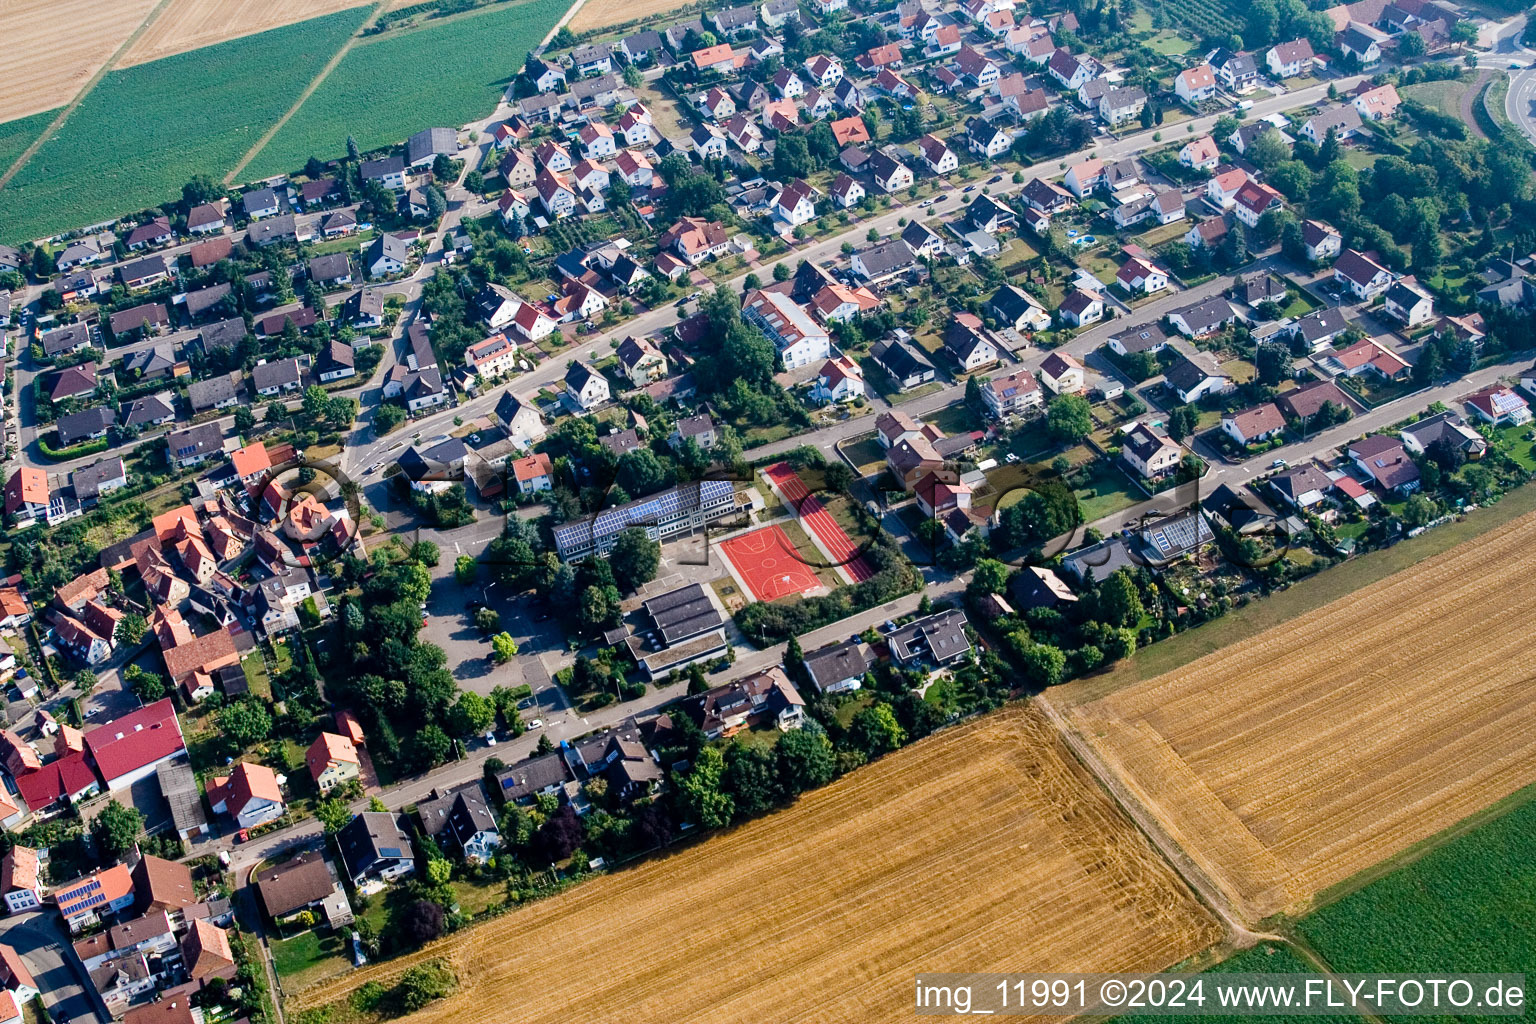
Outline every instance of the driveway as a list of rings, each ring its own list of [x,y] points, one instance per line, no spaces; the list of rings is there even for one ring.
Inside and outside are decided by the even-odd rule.
[[[86,989],[84,968],[73,951],[67,931],[53,912],[34,912],[7,917],[0,921],[0,941],[16,949],[37,981],[45,1003],[55,1020],[66,1019],[75,1022],[99,1020],[95,998]]]

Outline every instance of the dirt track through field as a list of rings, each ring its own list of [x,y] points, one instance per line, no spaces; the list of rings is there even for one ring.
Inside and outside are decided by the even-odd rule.
[[[1302,909],[1312,897],[1536,780],[1536,646],[1529,626],[1536,614],[1536,574],[1531,573],[1535,512],[1308,614],[1172,672],[1067,711],[1078,732],[1198,866],[1251,921]]]
[[[364,6],[366,0],[172,0],[170,6],[151,29],[143,34],[123,56],[118,66],[127,67],[352,8]]]
[[[6,121],[61,107],[79,94],[156,6],[157,0],[115,0],[107,5],[98,0],[8,0],[0,6],[0,40],[4,41],[3,71],[0,80],[0,121]]]
[[[35,153],[53,136],[96,85],[115,65],[125,52],[132,47],[137,39],[152,26],[173,0],[158,0],[138,24],[74,93],[66,105],[34,141],[0,176],[0,188],[4,187],[30,160]],[[67,18],[67,13],[52,5],[48,10],[50,31],[56,31],[63,22],[57,19]],[[16,39],[6,38],[7,50],[16,46]],[[90,20],[83,9],[80,14],[86,24]]]
[[[1069,753],[1037,708],[1013,708],[927,739],[807,796],[788,810],[520,910],[434,945],[413,958],[446,957],[460,975],[460,991],[414,1018],[458,1024],[589,1020],[861,1022],[910,1019],[913,977],[918,971],[1098,971],[1165,968],[1220,939],[1221,929]],[[296,1004],[308,1007],[339,999],[367,980],[389,981],[409,964],[403,959],[368,967],[300,994]]]

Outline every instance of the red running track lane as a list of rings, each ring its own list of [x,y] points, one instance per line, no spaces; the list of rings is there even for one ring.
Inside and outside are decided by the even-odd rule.
[[[859,549],[819,501],[810,496],[805,484],[787,464],[782,462],[765,469],[765,474],[797,512],[802,522],[813,532],[833,558],[834,563],[841,565],[856,583],[872,578],[875,573],[862,557],[857,557]]]

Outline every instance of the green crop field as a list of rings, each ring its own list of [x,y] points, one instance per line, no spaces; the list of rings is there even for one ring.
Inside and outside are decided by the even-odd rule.
[[[1336,970],[1346,973],[1412,973],[1451,970],[1467,972],[1522,972],[1536,966],[1536,873],[1531,866],[1536,855],[1536,801],[1529,801],[1303,919],[1299,930]]]
[[[1315,970],[1289,948],[1266,943],[1241,952],[1207,971],[1206,975],[1247,973],[1280,974],[1284,973],[1315,974]],[[1127,1015],[1115,1019],[1114,1024],[1215,1024],[1221,1022],[1254,1021],[1259,1018],[1233,1016]],[[1286,1022],[1320,1024],[1363,1024],[1361,1018],[1351,1015],[1329,1016],[1277,1016],[1263,1016],[1264,1024],[1282,1024]],[[1214,998],[1207,992],[1207,1007],[1214,1002]]]
[[[296,113],[253,160],[242,176],[257,179],[298,169],[312,155],[325,159],[343,155],[346,136],[352,135],[364,151],[398,143],[420,129],[433,126],[455,127],[490,113],[510,80],[519,72],[527,56],[570,5],[570,0],[529,0],[359,41]]]
[[[11,243],[101,221],[179,198],[181,184],[199,172],[221,178],[293,102],[363,20],[365,7],[346,11],[114,72],[106,76],[0,194],[0,241]]]
[[[57,114],[58,109],[6,122],[0,124],[0,173],[4,172],[41,133]]]

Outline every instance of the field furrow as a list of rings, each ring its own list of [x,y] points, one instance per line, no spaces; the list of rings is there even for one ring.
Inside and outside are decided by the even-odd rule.
[[[1251,639],[1202,658],[1187,667],[1071,709],[1073,723],[1250,918],[1299,909],[1310,897],[1536,780],[1536,649],[1528,624],[1536,614],[1536,583],[1529,570],[1529,552],[1536,537],[1536,514],[1530,515]]]
[[[1216,923],[1067,752],[1060,738],[1034,709],[1012,709],[917,743],[802,799],[790,808],[687,849],[602,878],[444,941],[418,955],[450,958],[461,979],[459,992],[420,1014],[423,1021],[483,1022],[592,1020],[759,1021],[767,1009],[775,1019],[824,1022],[907,1019],[911,1014],[912,979],[919,970],[1153,970],[1186,958],[1221,937]],[[368,979],[386,979],[407,965],[396,961],[365,968],[299,995],[303,1006],[327,1004]]]

